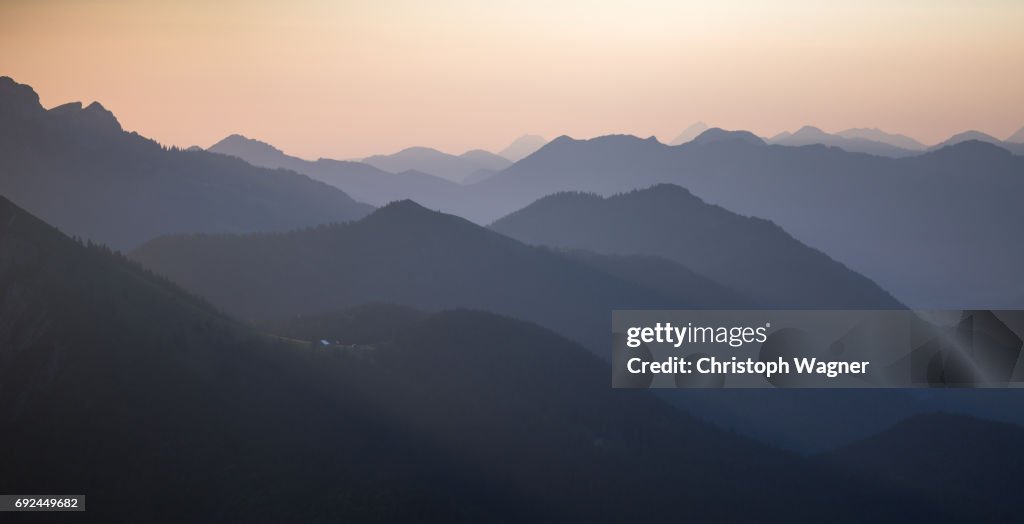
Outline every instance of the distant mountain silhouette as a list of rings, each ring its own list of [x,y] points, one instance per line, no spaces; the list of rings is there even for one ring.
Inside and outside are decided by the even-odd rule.
[[[899,148],[912,151],[923,151],[928,147],[907,135],[889,133],[877,128],[851,128],[834,134],[849,139],[860,139],[883,143]]]
[[[84,108],[78,103],[67,104],[44,111],[33,89],[0,76],[0,193],[69,233],[102,242],[117,248],[130,248],[158,235],[180,232],[243,232],[283,230],[329,222],[347,221],[365,216],[372,208],[354,200],[341,191],[298,174],[252,167],[244,162],[208,153],[167,149],[134,133],[125,133],[114,116],[97,102]]]
[[[802,146],[818,144],[840,148],[849,152],[855,152],[897,158],[917,154],[924,146],[914,149],[912,144],[907,143],[913,140],[899,135],[890,135],[875,129],[857,129],[849,130],[836,134],[830,134],[812,126],[805,126],[793,133],[784,133],[771,138],[767,143],[788,146]],[[894,145],[894,142],[909,144],[911,148]]]
[[[368,302],[383,301],[429,310],[459,307],[483,309],[532,321],[583,343],[606,356],[608,312],[615,308],[669,307],[702,307],[698,300],[713,294],[721,285],[686,275],[693,287],[692,296],[675,287],[661,292],[633,284],[603,269],[545,249],[531,247],[457,217],[430,211],[409,200],[382,207],[362,221],[343,226],[327,226],[284,234],[241,236],[171,236],[152,241],[132,252],[132,257],[241,318],[258,320],[321,313]]]
[[[516,162],[528,156],[544,146],[547,142],[543,137],[536,135],[522,135],[498,153],[499,156],[503,157],[511,162]]]
[[[415,171],[391,173],[364,163],[326,159],[310,161],[288,155],[269,144],[236,134],[228,137],[211,146],[207,151],[238,157],[253,165],[264,167],[286,169],[300,173],[343,190],[357,200],[375,205],[382,205],[396,200],[414,199],[432,207],[443,207],[454,198],[458,185],[445,179]]]
[[[700,145],[705,145],[715,143],[741,142],[754,145],[762,145],[765,143],[762,139],[751,133],[746,131],[730,131],[717,128],[710,128],[697,136],[689,142]]]
[[[1024,155],[1024,144],[1016,143],[1009,141],[1002,141],[988,134],[973,130],[957,134],[942,142],[931,147],[930,150],[938,150],[945,147],[971,141],[977,141],[992,144],[1009,151],[1017,155]]]
[[[698,121],[684,129],[678,136],[669,143],[671,145],[678,145],[689,142],[691,141],[704,132],[709,129],[709,126],[702,121]]]
[[[765,146],[749,140],[693,142],[674,147],[629,136],[609,136],[583,141],[561,136],[531,156],[484,181],[467,188],[467,196],[445,209],[483,224],[516,211],[545,196],[562,191],[594,192],[606,196],[663,183],[680,185],[706,201],[738,213],[772,220],[799,241],[821,251],[881,285],[904,303],[917,307],[983,308],[1008,307],[1021,291],[1015,284],[1024,261],[1024,245],[1014,241],[1017,223],[1024,223],[1024,210],[1013,195],[1024,193],[1024,159],[993,145],[968,142],[912,157],[896,159],[852,153],[819,145],[799,147]]]
[[[423,147],[411,147],[390,155],[377,155],[365,158],[362,162],[392,173],[399,173],[407,171],[417,171],[439,177],[451,181],[461,183],[481,169],[496,171],[508,166],[511,162],[500,156],[481,150],[473,150],[458,156],[447,154],[434,149]]]
[[[1020,144],[1024,143],[1024,127],[1023,127],[1006,139],[1005,142],[1010,143],[1016,144]]]
[[[476,149],[465,152],[459,158],[471,163],[479,169],[484,169],[497,171],[506,167],[512,163],[509,160],[499,155],[480,149]]]
[[[592,250],[602,253],[651,255],[667,258],[755,299],[766,306],[792,309],[830,307],[845,308],[898,307],[899,303],[874,283],[794,239],[776,225],[764,220],[739,216],[720,207],[707,204],[684,189],[673,185],[661,185],[604,199],[594,194],[562,193],[544,198],[494,223],[492,229],[529,244]]]

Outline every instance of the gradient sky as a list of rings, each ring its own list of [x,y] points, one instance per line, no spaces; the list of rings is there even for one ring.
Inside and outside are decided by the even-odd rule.
[[[779,2],[610,0],[209,2],[0,0],[0,73],[33,86],[47,107],[74,100],[102,102],[130,129],[167,144],[208,146],[231,132],[259,138],[299,156],[349,158],[425,145],[456,153],[475,148],[499,149],[522,133],[581,137],[622,132],[670,140],[693,121],[769,135],[810,123],[831,132],[851,127],[879,127],[933,143],[965,129],[977,129],[1003,138],[1024,125],[1024,2],[924,0]]]

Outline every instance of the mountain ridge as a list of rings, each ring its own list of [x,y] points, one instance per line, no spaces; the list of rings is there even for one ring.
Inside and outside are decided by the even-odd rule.
[[[311,161],[288,155],[270,144],[234,134],[211,146],[208,151],[239,158],[251,164],[262,167],[291,170],[328,184],[350,194],[355,198],[373,205],[383,205],[391,201],[406,198],[415,198],[429,204],[441,207],[456,197],[458,186],[454,183],[436,176],[413,170],[391,173],[361,162],[321,158]]]
[[[346,221],[362,217],[372,209],[342,191],[293,172],[257,168],[239,160],[213,154],[167,148],[136,133],[124,132],[114,115],[97,102],[82,108],[80,103],[63,104],[49,111],[42,108],[32,87],[6,79],[0,82],[0,147],[0,192],[22,207],[71,234],[102,242],[118,249],[128,249],[165,233],[287,230],[320,223]]]
[[[131,253],[132,257],[242,318],[257,320],[278,317],[286,313],[315,314],[375,300],[411,306],[428,311],[458,307],[487,310],[536,323],[579,342],[603,356],[608,311],[615,308],[662,307],[696,307],[700,304],[682,294],[670,295],[632,283],[604,269],[546,249],[530,246],[456,216],[428,210],[411,200],[389,203],[358,222],[277,234],[233,236],[200,235],[165,237],[150,242]],[[696,296],[710,296],[719,285],[691,277],[687,282],[701,287]],[[248,258],[263,260],[259,267],[239,268]]]
[[[605,198],[595,194],[555,193],[495,222],[490,228],[526,243],[572,249],[585,249],[608,254],[634,254],[664,257],[749,296],[766,306],[795,309],[825,307],[849,308],[868,307],[882,308],[901,307],[899,303],[877,285],[817,251],[801,244],[776,225],[768,221],[736,215],[718,206],[709,205],[684,188],[670,184],[659,184],[649,188],[618,194]]]
[[[512,163],[503,157],[483,150],[472,150],[457,156],[442,152],[432,148],[415,146],[406,148],[389,155],[375,155],[363,158],[361,162],[391,173],[398,173],[411,170],[419,171],[457,183],[461,183],[480,169],[501,170]]]

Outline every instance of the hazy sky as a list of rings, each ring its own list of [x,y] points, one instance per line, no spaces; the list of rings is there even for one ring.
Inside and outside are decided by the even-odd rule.
[[[871,0],[798,2],[601,0],[206,2],[0,0],[0,74],[34,86],[47,107],[74,100],[99,101],[116,113],[124,126],[167,144],[207,146],[233,132],[266,140],[298,156],[348,158],[424,145],[456,153],[473,148],[499,149],[522,133],[584,137],[625,132],[669,140],[694,121],[766,135],[812,123],[828,131],[875,126],[933,143],[965,129],[978,129],[1002,138],[1024,125],[1024,1]]]

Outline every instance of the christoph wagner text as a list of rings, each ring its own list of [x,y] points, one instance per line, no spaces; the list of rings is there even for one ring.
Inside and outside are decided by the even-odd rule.
[[[727,361],[713,357],[700,357],[694,361],[683,357],[671,357],[664,361],[647,362],[640,358],[630,358],[627,363],[627,370],[633,374],[661,373],[684,374],[694,373],[703,374],[758,374],[768,378],[774,375],[791,373],[790,363],[782,358],[772,361],[762,361],[749,358],[742,360],[733,357]],[[798,374],[818,374],[833,378],[843,374],[866,374],[869,362],[822,361],[815,358],[793,358],[792,362]]]

